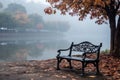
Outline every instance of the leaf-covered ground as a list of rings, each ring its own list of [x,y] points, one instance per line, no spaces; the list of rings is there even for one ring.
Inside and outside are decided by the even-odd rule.
[[[100,60],[100,64],[99,64],[101,75],[96,75],[94,74],[95,70],[94,66],[90,64],[88,67],[86,67],[85,71],[87,75],[86,75],[83,77],[80,76],[81,70],[81,63],[76,61],[73,61],[72,63],[74,68],[72,69],[74,70],[69,70],[68,67],[69,66],[67,62],[68,61],[62,61],[61,68],[61,70],[56,70],[56,59],[54,59],[39,61],[34,60],[32,61],[28,61],[12,62],[0,62],[0,80],[120,80],[120,59],[117,59],[107,55],[101,55]]]

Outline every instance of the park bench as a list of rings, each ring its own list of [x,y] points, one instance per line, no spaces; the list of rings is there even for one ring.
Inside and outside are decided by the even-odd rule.
[[[79,61],[82,63],[82,71],[81,75],[84,75],[84,68],[88,65],[86,64],[92,63],[96,68],[96,73],[99,73],[99,60],[100,48],[102,47],[102,43],[98,44],[100,45],[95,45],[87,41],[85,41],[78,44],[74,44],[74,42],[72,42],[71,46],[67,49],[59,49],[58,51],[58,55],[56,56],[57,60],[57,70],[61,70],[60,69],[59,65],[62,60],[64,59],[68,61],[69,63],[69,68],[72,69],[73,68],[71,62],[72,60]],[[78,53],[82,56],[76,56],[72,54],[76,52]],[[64,51],[69,53],[66,55],[62,55],[63,50]],[[93,53],[95,57],[94,58],[90,58],[90,57]],[[87,56],[88,55],[90,56]]]

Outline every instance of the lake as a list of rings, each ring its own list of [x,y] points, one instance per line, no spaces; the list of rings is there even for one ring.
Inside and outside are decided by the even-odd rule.
[[[17,35],[15,34],[0,34],[0,61],[14,61],[29,60],[43,60],[48,59],[55,58],[57,54],[57,50],[61,48],[65,48],[65,45],[67,48],[67,43],[69,46],[69,44],[66,40],[59,38],[58,37],[54,35],[50,36],[44,36],[44,37],[39,35],[33,34],[28,35],[24,34],[20,35],[22,34]]]
[[[55,58],[58,53],[57,52],[58,49],[64,48],[68,48],[70,45],[72,41],[72,39],[77,41],[73,41],[77,43],[85,40],[84,37],[82,37],[78,39],[74,35],[74,38],[70,39],[71,38],[66,38],[64,35],[64,37],[59,35],[57,36],[54,35],[50,36],[39,36],[41,35],[34,36],[37,34],[33,35],[35,34],[26,35],[26,34],[19,35],[11,34],[13,35],[7,34],[0,34],[0,61],[14,61],[31,60],[44,60],[48,59]],[[89,40],[95,43],[96,44],[100,43],[94,40]],[[102,43],[106,43],[105,41]],[[105,49],[104,47],[103,49]]]

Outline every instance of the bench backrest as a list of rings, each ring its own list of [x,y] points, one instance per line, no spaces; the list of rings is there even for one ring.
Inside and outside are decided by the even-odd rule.
[[[97,58],[99,58],[100,48],[102,47],[102,43],[99,44],[101,45],[95,45],[87,41],[85,41],[78,44],[74,44],[73,41],[70,48],[70,54],[69,55],[73,54],[72,53],[72,51],[76,51],[79,52],[92,54],[93,53],[97,53]]]

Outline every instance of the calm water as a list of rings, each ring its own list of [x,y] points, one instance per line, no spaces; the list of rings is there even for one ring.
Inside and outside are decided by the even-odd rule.
[[[62,36],[57,37],[53,36],[46,36],[42,37],[37,35],[38,36],[31,35],[33,36],[29,35],[30,36],[26,35],[18,36],[13,35],[11,36],[12,35],[6,36],[7,35],[2,36],[0,35],[1,39],[0,37],[0,61],[13,61],[30,60],[43,60],[48,59],[55,58],[58,53],[57,52],[58,49],[63,48],[68,48],[70,45],[72,41],[72,39],[67,38]],[[84,41],[84,37],[81,37],[81,39],[79,39],[76,41],[73,42],[79,42]],[[96,40],[89,40],[93,42],[93,43],[97,42],[96,44],[98,44],[100,41],[99,42],[95,41]],[[106,43],[105,40],[103,41],[104,45]],[[77,38],[73,38],[73,40],[76,39],[78,38],[76,37]]]
[[[65,40],[63,39],[59,39],[56,37],[44,37],[46,38],[36,36],[35,38],[35,36],[29,37],[31,36],[27,37],[29,36],[15,37],[16,36],[12,37],[14,36],[10,37],[11,36],[7,37],[3,37],[5,36],[1,37],[0,42],[0,61],[14,61],[29,60],[43,60],[53,58],[55,58],[57,54],[57,50],[60,48],[66,48],[64,47],[70,44]]]

